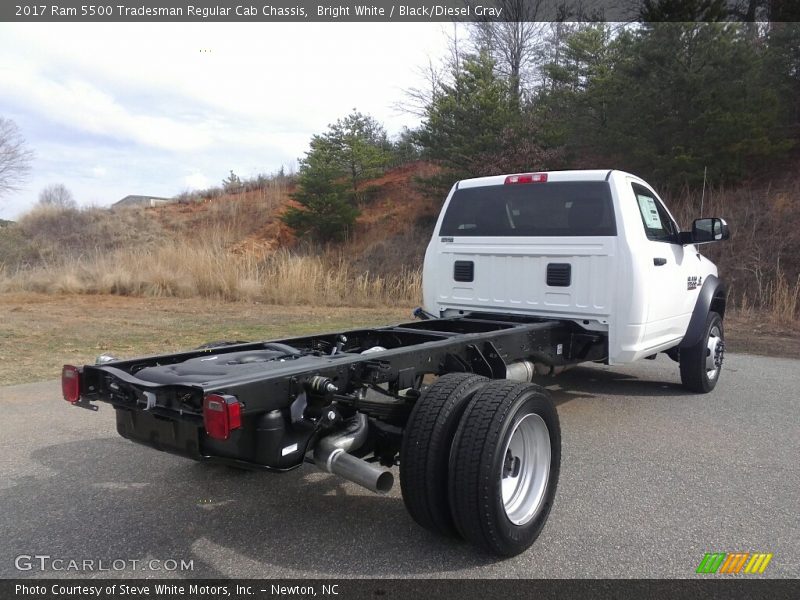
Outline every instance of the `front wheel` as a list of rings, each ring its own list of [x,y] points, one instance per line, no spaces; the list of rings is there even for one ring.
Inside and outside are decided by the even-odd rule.
[[[464,538],[496,555],[513,557],[529,548],[540,533],[548,517],[555,496],[560,467],[561,449],[560,427],[557,413],[546,390],[537,385],[495,380],[483,387],[473,398],[460,422],[451,451],[448,477],[450,506],[457,529]]]
[[[692,346],[680,349],[680,369],[681,381],[684,387],[694,392],[701,393],[708,393],[714,389],[720,377],[724,355],[724,332],[722,318],[717,312],[709,311],[707,318],[704,334],[698,342]]]

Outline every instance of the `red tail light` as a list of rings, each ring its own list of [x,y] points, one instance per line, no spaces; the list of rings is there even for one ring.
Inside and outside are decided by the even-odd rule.
[[[540,183],[547,182],[548,177],[548,173],[531,173],[529,174],[519,174],[507,176],[504,183],[509,184]]]
[[[62,369],[62,395],[65,400],[73,404],[77,403],[80,399],[80,383],[81,373],[78,367],[70,365],[64,365]]]
[[[241,427],[241,405],[234,396],[215,394],[210,394],[205,397],[203,407],[203,413],[205,429],[208,436],[214,439],[221,440],[227,440],[230,436],[230,432]]]

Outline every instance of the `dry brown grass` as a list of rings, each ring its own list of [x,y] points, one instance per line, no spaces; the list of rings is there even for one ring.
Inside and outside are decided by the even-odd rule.
[[[169,231],[191,237],[211,237],[228,245],[238,242],[255,233],[263,232],[267,229],[274,230],[278,215],[289,201],[289,189],[276,186],[213,199],[202,199],[162,206],[152,211],[153,216]]]
[[[140,247],[158,242],[165,235],[161,224],[143,209],[133,209],[114,211],[93,207],[81,209],[37,205],[22,217],[15,229],[21,232],[33,250],[34,260],[27,263],[51,262],[67,255],[78,256],[124,248]],[[0,264],[9,262],[6,257],[0,255]]]
[[[731,231],[731,239],[725,243],[700,246],[701,251],[717,264],[721,275],[729,284],[729,305],[743,315],[755,315],[775,323],[791,323],[800,316],[800,229],[797,224],[800,213],[800,182],[790,178],[772,184],[743,185],[736,188],[707,188],[703,202],[702,216],[717,216],[727,218]],[[682,227],[688,229],[693,219],[701,216],[701,192],[685,192],[665,199]]]
[[[74,259],[49,262],[37,267],[0,271],[0,292],[26,292],[69,294],[111,294],[115,295],[190,298],[195,297],[225,300],[244,300],[276,304],[374,307],[379,306],[407,306],[421,301],[421,272],[410,269],[393,276],[382,276],[352,271],[346,262],[330,263],[317,256],[301,256],[282,250],[260,261],[250,255],[237,255],[227,251],[221,244],[210,241],[205,243],[164,242],[158,245],[136,249],[126,249]]]
[[[0,246],[0,291],[57,294],[107,294],[142,297],[210,298],[229,301],[239,300],[275,304],[372,307],[417,304],[421,299],[421,274],[417,268],[400,268],[388,273],[377,273],[344,258],[348,254],[325,252],[305,254],[276,249],[282,245],[284,234],[278,216],[288,201],[289,186],[274,184],[211,200],[187,197],[176,203],[160,207],[117,210],[35,207],[14,228],[4,232]],[[19,238],[27,241],[25,260],[18,259]]]
[[[766,282],[756,297],[756,302],[752,301],[745,291],[738,300],[737,310],[744,318],[755,319],[760,315],[765,316],[774,324],[795,323],[800,307],[800,274],[792,284],[787,278],[783,270],[778,267],[774,278]]]
[[[143,298],[106,295],[72,295],[24,293],[0,294],[0,386],[57,378],[62,364],[91,364],[96,356],[107,353],[123,358],[188,350],[206,342],[221,340],[265,340],[411,321],[411,307],[373,308],[296,306],[274,306],[258,303],[227,302],[201,298]]]

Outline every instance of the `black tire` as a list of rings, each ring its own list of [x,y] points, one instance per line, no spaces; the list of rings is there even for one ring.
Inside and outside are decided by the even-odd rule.
[[[689,390],[698,393],[708,393],[714,389],[720,377],[724,352],[724,332],[722,319],[718,313],[710,311],[707,316],[704,332],[700,340],[693,346],[680,349],[680,375],[683,386]],[[716,368],[708,369],[708,361],[713,361]],[[710,349],[711,344],[717,348],[717,353]],[[712,337],[718,338],[717,342],[713,343]],[[712,357],[712,353],[717,355]]]
[[[502,380],[491,382],[475,395],[464,413],[452,445],[449,474],[449,495],[452,515],[458,531],[465,539],[495,555],[514,556],[529,548],[541,532],[550,512],[556,491],[560,469],[561,451],[560,425],[557,413],[547,391],[537,385]],[[522,513],[513,510],[509,513],[504,502],[502,483],[517,468],[517,481],[522,481],[520,470],[527,464],[541,464],[532,481],[540,481],[540,486],[533,485],[518,495]],[[527,462],[507,452],[512,436],[526,427],[518,427],[524,421],[537,427],[540,434],[531,434],[528,439],[535,440],[536,450]],[[510,518],[521,515],[517,523]],[[540,420],[547,430],[541,429]],[[539,490],[527,493],[528,489]]]
[[[450,373],[441,377],[425,390],[414,406],[407,422],[401,448],[400,463],[400,477],[403,500],[408,511],[414,520],[422,526],[434,532],[446,535],[458,534],[449,511],[447,475],[451,444],[463,412],[475,393],[488,383],[488,378],[470,373]]]

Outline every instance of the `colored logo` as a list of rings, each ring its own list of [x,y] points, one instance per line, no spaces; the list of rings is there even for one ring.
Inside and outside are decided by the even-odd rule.
[[[706,553],[701,562],[697,568],[696,573],[703,574],[712,574],[716,573],[725,574],[735,574],[742,573],[751,574],[764,573],[767,566],[773,557],[773,553],[728,553],[720,552],[718,553]]]

